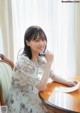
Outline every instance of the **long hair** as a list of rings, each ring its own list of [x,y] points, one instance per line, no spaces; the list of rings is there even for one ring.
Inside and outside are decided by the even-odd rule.
[[[27,56],[28,56],[30,60],[32,58],[32,54],[31,49],[26,43],[26,39],[28,41],[35,40],[39,37],[41,39],[45,39],[47,43],[47,38],[45,33],[42,28],[41,28],[38,26],[31,26],[25,31],[24,38],[24,49],[23,53]],[[45,47],[45,49],[46,49],[46,48]],[[45,50],[44,49],[44,51],[45,51]],[[40,54],[39,53],[39,55],[40,55]]]

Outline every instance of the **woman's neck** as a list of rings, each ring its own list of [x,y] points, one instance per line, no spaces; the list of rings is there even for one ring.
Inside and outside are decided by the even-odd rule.
[[[33,56],[31,60],[34,62],[38,61],[37,60],[37,57],[39,56],[35,56],[34,58]]]
[[[32,51],[32,59],[30,59],[34,62],[36,62],[38,57],[38,53],[33,53]]]

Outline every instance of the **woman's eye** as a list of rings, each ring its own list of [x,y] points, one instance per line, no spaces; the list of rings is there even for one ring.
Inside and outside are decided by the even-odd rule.
[[[46,39],[42,39],[42,41],[46,41]]]
[[[38,42],[40,40],[36,39],[35,42]]]
[[[35,42],[39,42],[40,40],[40,39],[38,39],[36,39]],[[41,39],[42,40],[42,41],[46,41],[46,39]]]

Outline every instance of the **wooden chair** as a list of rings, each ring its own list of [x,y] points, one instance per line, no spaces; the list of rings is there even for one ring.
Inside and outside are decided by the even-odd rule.
[[[12,72],[14,65],[14,63],[2,54],[0,54],[0,101],[1,105],[6,105],[6,103],[8,98],[11,85],[11,80]]]

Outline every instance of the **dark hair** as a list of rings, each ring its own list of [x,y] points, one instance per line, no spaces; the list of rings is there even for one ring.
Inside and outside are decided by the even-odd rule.
[[[46,35],[42,29],[43,28],[41,28],[38,26],[30,26],[26,31],[24,35],[24,49],[23,53],[27,56],[28,56],[30,60],[32,58],[32,54],[31,49],[26,43],[26,39],[28,41],[35,40],[39,37],[41,39],[45,39],[47,43],[47,39]],[[45,47],[45,49],[46,49],[46,48]],[[45,50],[44,49],[44,51],[45,51]],[[40,55],[40,54],[39,53],[39,55]]]

